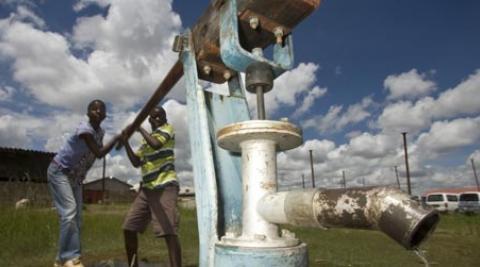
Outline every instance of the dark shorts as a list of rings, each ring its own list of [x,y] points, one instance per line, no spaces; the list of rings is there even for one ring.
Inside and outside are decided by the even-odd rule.
[[[127,215],[123,224],[123,229],[131,231],[143,233],[148,225],[150,221],[152,221],[153,231],[157,237],[162,237],[166,235],[176,235],[179,222],[179,215],[177,209],[177,199],[179,190],[178,186],[168,186],[163,189],[157,190],[141,189],[134,201]]]

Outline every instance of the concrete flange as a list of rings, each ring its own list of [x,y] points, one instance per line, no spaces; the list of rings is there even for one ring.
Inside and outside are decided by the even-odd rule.
[[[224,245],[216,243],[215,248],[215,266],[247,267],[283,266],[281,267],[303,267],[308,266],[308,255],[306,243],[301,243],[296,246],[284,248],[250,248]]]
[[[226,126],[218,131],[217,136],[217,141],[219,146],[227,150],[234,152],[241,152],[241,148],[240,144],[245,141],[252,140],[269,140],[276,143],[276,151],[283,151],[295,148],[301,145],[303,141],[302,134],[302,130],[291,123],[284,121],[258,120],[251,120],[232,124]]]

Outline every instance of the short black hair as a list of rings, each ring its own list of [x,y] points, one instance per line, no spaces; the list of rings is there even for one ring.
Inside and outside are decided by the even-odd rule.
[[[155,109],[157,109],[162,113],[165,118],[166,118],[166,112],[164,108],[160,105],[155,106]]]
[[[99,99],[94,99],[96,100],[93,100],[89,103],[87,108],[89,109],[87,110],[90,110],[94,104],[99,103],[101,103],[104,107],[106,106],[104,102],[103,101]]]

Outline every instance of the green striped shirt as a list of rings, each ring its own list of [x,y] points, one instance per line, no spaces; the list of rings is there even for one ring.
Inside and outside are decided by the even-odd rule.
[[[170,124],[166,123],[153,131],[151,135],[155,138],[162,144],[161,148],[156,150],[147,144],[146,140],[142,140],[142,145],[136,153],[137,156],[139,156],[143,163],[141,167],[142,180],[143,182],[142,187],[150,189],[161,188],[168,184],[177,182],[174,164],[175,157],[174,154],[174,147],[175,145],[174,130]]]

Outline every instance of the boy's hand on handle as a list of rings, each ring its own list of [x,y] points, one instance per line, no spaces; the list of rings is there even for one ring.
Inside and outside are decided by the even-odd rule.
[[[121,134],[119,134],[119,141],[121,141],[117,143],[116,150],[120,150],[127,141],[128,143],[128,140],[131,136],[135,129],[134,129],[132,124],[130,124],[122,130]]]

